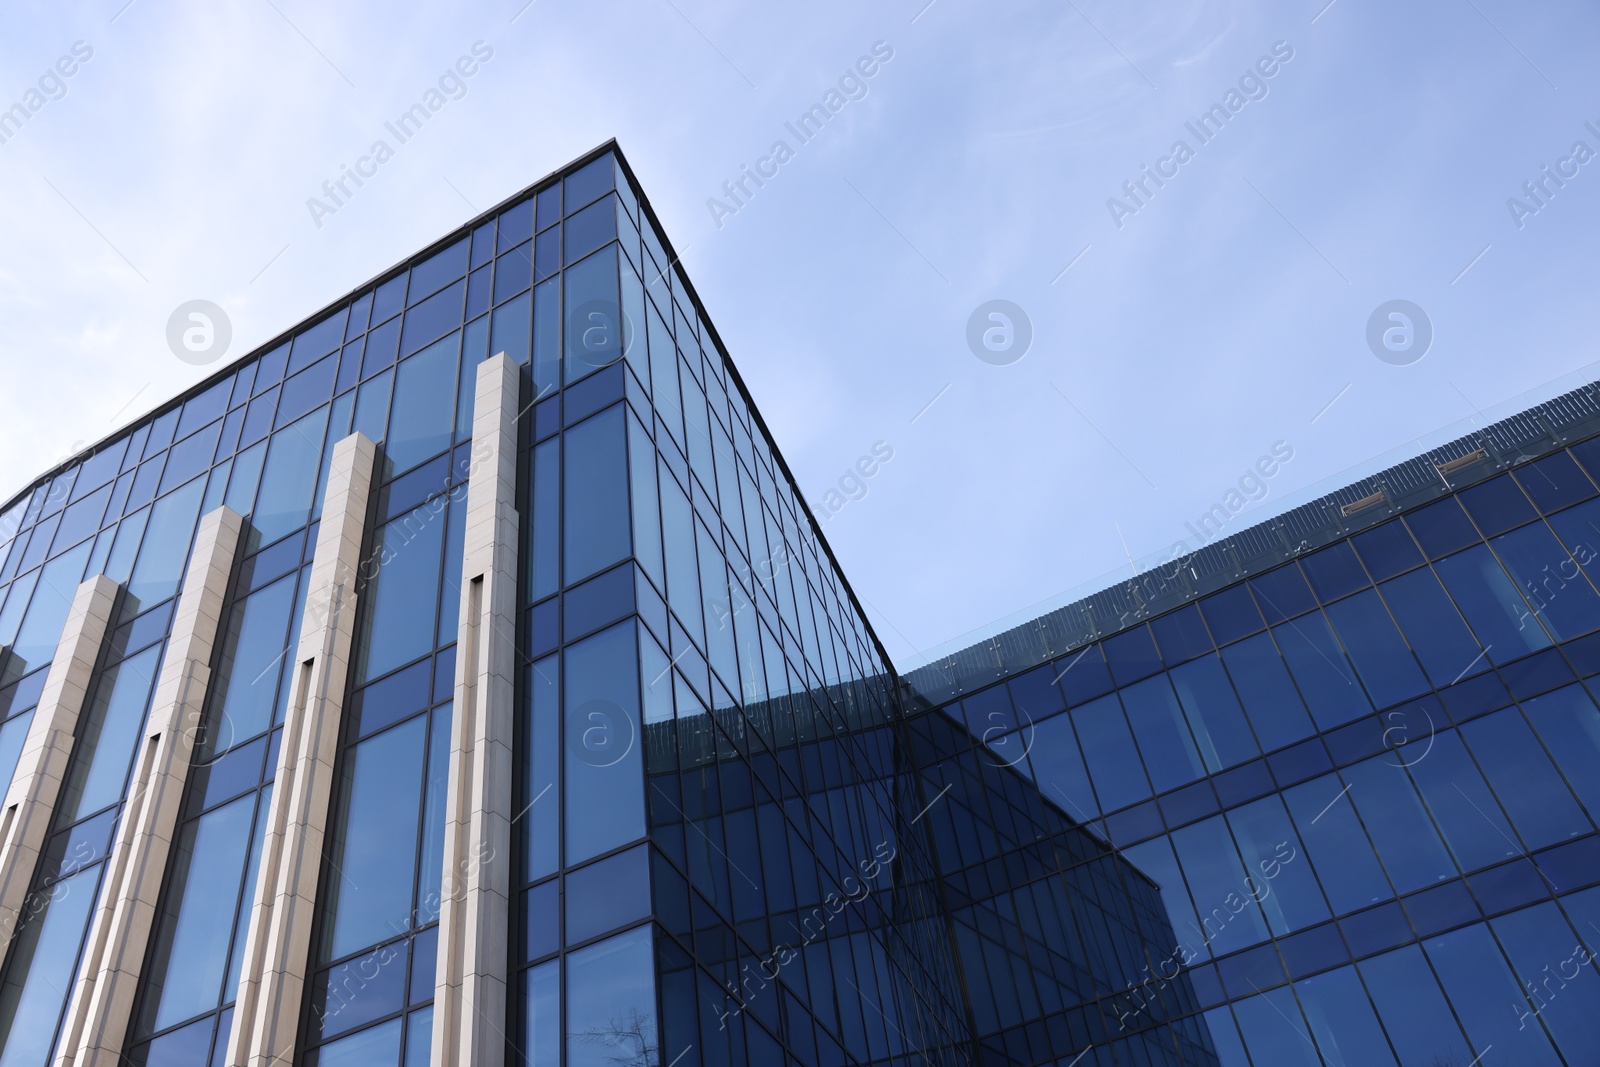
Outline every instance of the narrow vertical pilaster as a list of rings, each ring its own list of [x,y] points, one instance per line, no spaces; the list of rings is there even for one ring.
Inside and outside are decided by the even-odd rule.
[[[9,944],[23,916],[28,890],[52,819],[97,660],[115,605],[118,586],[102,575],[84,581],[77,590],[0,813],[0,945]]]
[[[362,434],[352,434],[334,447],[298,646],[259,871],[248,921],[239,988],[225,1062],[231,1067],[263,1067],[294,1062],[308,964],[318,882],[355,627],[355,586],[376,459],[376,445]]]
[[[112,1067],[118,1065],[147,948],[191,762],[196,733],[201,723],[225,595],[239,546],[243,519],[225,506],[202,517],[175,613],[132,784],[108,859],[105,878],[91,922],[84,955],[68,1004],[54,1067]]]
[[[510,879],[510,823],[519,522],[515,507],[519,367],[502,353],[479,365],[476,381],[471,474],[468,488],[454,705],[446,809],[443,883],[431,1057],[433,1067],[500,1067],[504,1062]]]

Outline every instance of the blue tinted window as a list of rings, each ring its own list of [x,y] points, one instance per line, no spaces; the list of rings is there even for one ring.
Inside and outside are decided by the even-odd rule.
[[[361,378],[366,379],[393,365],[397,356],[400,333],[400,319],[394,319],[389,322],[376,328],[367,335],[363,355]]]
[[[384,526],[377,534],[372,558],[381,562],[375,579],[366,584],[363,626],[358,645],[356,683],[377,677],[430,651],[434,646],[438,608],[442,543],[446,525],[442,515],[423,509]]]
[[[1452,1018],[1452,1013],[1419,947],[1410,946],[1357,964],[1358,969],[1372,995],[1372,1000],[1404,1067],[1453,1061],[1468,1065],[1479,1052],[1471,1050]],[[1496,1010],[1508,1012],[1503,1004]]]
[[[1061,807],[1074,819],[1085,822],[1092,820],[1100,811],[1092,791],[1069,715],[1058,715],[1036,722],[1033,733],[1034,743],[1030,752],[1032,775],[1041,790],[1054,803]]]
[[[525,293],[494,311],[490,338],[490,353],[495,354],[503,353],[519,364],[528,364],[531,351],[531,296]]]
[[[1273,933],[1280,936],[1330,918],[1329,909],[1280,797],[1267,797],[1227,812],[1227,818],[1244,861],[1247,879],[1244,888],[1259,904]]]
[[[1122,689],[1120,694],[1156,793],[1163,792],[1199,777],[1206,772],[1181,708],[1166,677],[1158,676]]]
[[[1537,517],[1533,507],[1509,475],[1501,475],[1488,481],[1461,491],[1458,498],[1486,537],[1498,534]]]
[[[1431,570],[1422,569],[1384,583],[1379,590],[1434,685],[1440,687],[1452,684],[1467,673],[1489,669],[1482,650]]]
[[[1343,914],[1389,898],[1393,893],[1350,801],[1346,787],[1336,775],[1329,775],[1283,791],[1283,796],[1291,812],[1319,881],[1335,913]]]
[[[251,516],[252,525],[259,534],[259,543],[267,544],[305,525],[310,515],[323,448],[323,442],[329,411],[323,408],[275,434],[269,444],[262,476],[260,492]]]
[[[1584,962],[1590,955],[1582,945],[1595,943],[1595,931],[1585,930],[1586,936],[1578,939],[1553,903],[1544,903],[1496,918],[1490,922],[1521,983],[1543,993],[1536,1002],[1517,1005],[1519,1029],[1523,1020],[1519,1015],[1538,1006],[1537,1014],[1569,1063],[1580,1062],[1600,1046],[1600,1014],[1592,1009],[1600,1000],[1600,976],[1596,976],[1593,964]],[[1542,985],[1555,974],[1557,983],[1552,988]]]
[[[4,987],[0,989],[0,1000],[10,1009],[0,1021],[0,1043],[6,1064],[39,1065],[48,1064],[60,1016],[71,988],[79,950],[95,898],[100,869],[96,866],[55,885],[52,892],[37,894],[12,947]]]
[[[1101,645],[1114,678],[1120,686],[1150,675],[1161,669],[1162,663],[1153,643],[1149,628],[1145,626],[1139,626],[1106,639]]]
[[[494,294],[493,301],[498,304],[530,288],[533,280],[533,249],[531,243],[525,242],[500,256],[495,265]]]
[[[1416,736],[1408,738],[1408,746],[1389,759],[1396,763],[1406,762],[1417,787],[1462,870],[1470,871],[1497,863],[1521,853],[1514,832],[1455,730],[1435,733],[1433,723],[1403,723],[1408,732],[1417,726]]]
[[[1170,677],[1185,711],[1201,756],[1208,771],[1213,772],[1254,757],[1259,751],[1247,720],[1218,657],[1214,654],[1173,669]]]
[[[1315,729],[1270,634],[1263,633],[1223,649],[1221,655],[1263,749],[1270,751],[1311,735]]]
[[[523,767],[527,811],[518,830],[523,836],[524,877],[529,881],[557,870],[561,799],[558,788],[560,753],[561,708],[559,694],[559,657],[551,656],[530,665],[527,676],[528,699],[525,705]]]
[[[503,251],[531,238],[533,230],[533,214],[534,204],[532,200],[525,200],[502,213],[498,220],[498,247]]]
[[[1399,766],[1397,756],[1385,754],[1344,769],[1343,776],[1350,789],[1347,799],[1356,807],[1397,891],[1406,893],[1454,876],[1457,872],[1409,778]]]
[[[565,325],[565,378],[569,384],[622,357],[622,339],[616,251],[613,246],[566,270],[563,276],[564,295],[563,318]]]
[[[1517,582],[1550,631],[1561,641],[1600,628],[1600,599],[1578,565],[1542,523],[1534,523],[1494,539],[1489,543]]]
[[[1520,713],[1514,706],[1465,724],[1459,729],[1528,847],[1540,848],[1592,830],[1591,826]]]
[[[327,402],[331,395],[338,360],[330,356],[288,379],[281,388],[275,421],[276,425],[283,426]]]
[[[1376,579],[1381,580],[1403,572],[1423,562],[1423,558],[1402,521],[1395,520],[1356,535],[1352,541],[1366,567]]]
[[[578,943],[647,916],[650,912],[649,849],[642,845],[628,851],[571,872],[566,877],[566,940],[568,944]]]
[[[64,825],[106,808],[122,799],[139,734],[143,725],[160,657],[161,646],[156,646],[101,672],[97,681],[95,695],[80,726],[71,769],[63,784],[56,824]]]
[[[279,671],[274,668],[286,658],[290,615],[296,604],[296,579],[290,576],[255,593],[234,609],[223,644],[222,654],[212,686],[212,730],[208,731],[207,752],[212,756],[265,731],[272,721]]]
[[[455,409],[455,391],[460,351],[460,334],[456,333],[421,352],[402,361],[397,368],[389,429],[384,450],[394,472],[402,472],[448,448],[451,443]]]
[[[645,829],[637,654],[634,624],[630,621],[565,648],[564,655],[565,811],[566,860],[569,864],[609,850],[644,835]]]
[[[1170,665],[1184,662],[1212,650],[1212,643],[1196,605],[1188,605],[1152,621],[1151,625],[1163,659]]]
[[[1287,988],[1279,988],[1235,1003],[1233,1008],[1246,1044],[1255,1063],[1286,1067],[1321,1067],[1317,1050],[1305,1036],[1306,1026],[1292,992]]]
[[[1547,515],[1576,502],[1596,495],[1594,487],[1569,454],[1558,452],[1518,469],[1515,473],[1515,477],[1540,510]]]
[[[1249,584],[1268,622],[1277,623],[1310,610],[1316,606],[1316,601],[1300,570],[1293,562],[1251,580]]]
[[[1317,612],[1274,628],[1273,633],[1319,728],[1326,729],[1351,721],[1371,711],[1372,707],[1323,616]]]
[[[1172,832],[1171,839],[1192,893],[1204,938],[1212,955],[1220,956],[1263,940],[1268,936],[1266,925],[1242,864],[1224,818],[1220,815]]]
[[[564,261],[570,265],[616,237],[616,208],[614,199],[607,198],[581,210],[568,219],[564,225],[565,253]]]
[[[1345,967],[1297,982],[1296,989],[1305,1008],[1317,1046],[1329,1067],[1393,1067],[1396,1063],[1370,1000],[1353,967]]]
[[[469,239],[465,237],[412,268],[408,302],[414,304],[437,291],[445,285],[466,274]]]
[[[1382,708],[1425,692],[1429,686],[1413,655],[1375,591],[1368,590],[1329,606],[1326,611],[1376,705]]]
[[[1523,990],[1512,975],[1487,926],[1481,924],[1461,929],[1425,943],[1426,951],[1475,1048],[1481,1051],[1492,1046],[1511,1063],[1533,1067],[1560,1062],[1540,1027],[1520,1025],[1515,1008],[1528,1004]]]
[[[528,526],[531,591],[530,599],[539,600],[557,591],[561,583],[558,566],[560,547],[560,437],[555,437],[535,447],[532,459],[531,516]]]
[[[1347,594],[1367,585],[1368,579],[1349,542],[1342,541],[1302,558],[1301,564],[1315,592],[1325,602]]]
[[[541,1066],[559,1064],[561,1043],[560,1006],[560,960],[552,960],[526,972],[526,1039],[525,1050],[528,1064]]]
[[[405,313],[401,344],[401,355],[408,355],[429,345],[462,325],[466,283],[464,279],[445,290],[412,307]]]
[[[615,406],[566,431],[564,522],[565,536],[564,579],[569,585],[627,556],[630,549],[629,498],[623,406]]]
[[[1051,665],[1055,671],[1055,677],[1070,704],[1080,704],[1110,691],[1113,685],[1103,653],[1099,644],[1094,644],[1057,660]]]
[[[1452,496],[1407,514],[1404,520],[1430,559],[1436,559],[1479,541],[1479,535],[1456,499]]]
[[[1150,796],[1148,783],[1119,701],[1112,694],[1075,708],[1070,713],[1104,811],[1112,811]]]
[[[612,156],[608,153],[601,156],[565,178],[565,210],[569,215],[615,187],[615,165]]]
[[[1587,807],[1591,818],[1600,821],[1600,775],[1595,772],[1600,766],[1600,714],[1590,693],[1581,686],[1574,685],[1525,701],[1524,706],[1529,718],[1558,764],[1566,774],[1568,783]]]
[[[1548,646],[1551,642],[1532,610],[1486,546],[1480,545],[1439,561],[1436,569],[1479,640],[1487,650],[1486,656],[1497,665]]]
[[[1240,584],[1223,590],[1201,601],[1199,606],[1218,645],[1225,644],[1261,630],[1264,625],[1247,586]]]
[[[655,967],[650,926],[644,926],[568,955],[567,963],[567,1067],[614,1067],[618,1063],[656,1063]]]

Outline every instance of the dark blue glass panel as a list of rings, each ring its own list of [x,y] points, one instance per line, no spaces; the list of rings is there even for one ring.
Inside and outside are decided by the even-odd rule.
[[[616,237],[616,207],[614,198],[606,198],[579,211],[568,219],[562,228],[565,240],[565,264],[572,264]]]
[[[1336,775],[1329,776],[1286,789],[1283,794],[1322,888],[1335,914],[1343,914],[1389,898],[1392,894],[1388,881],[1349,800],[1345,786]]]
[[[1541,871],[1527,859],[1518,859],[1506,864],[1469,875],[1467,880],[1484,913],[1494,914],[1522,907],[1545,898],[1552,892]]]
[[[1197,606],[1191,604],[1153,620],[1150,624],[1163,660],[1169,665],[1182,663],[1212,650],[1211,640]]]
[[[1170,684],[1163,675],[1121,689],[1120,695],[1126,710],[1155,791],[1159,793],[1191,781],[1206,773],[1184,715]]]
[[[1296,989],[1303,1004],[1320,1053],[1328,1067],[1396,1067],[1396,1061],[1376,1016],[1371,1002],[1353,967],[1347,967],[1297,982]],[[1285,944],[1286,957],[1294,950]]]
[[[1423,563],[1423,557],[1403,523],[1395,520],[1356,535],[1352,540],[1356,549],[1369,572],[1379,581],[1401,573]]]
[[[408,309],[404,318],[401,349],[402,355],[408,355],[426,347],[462,325],[465,294],[465,279]]]
[[[374,325],[383,323],[391,317],[399,313],[405,305],[405,295],[408,275],[405,271],[379,286],[375,293],[371,321]]]
[[[1456,731],[1435,732],[1432,722],[1420,721],[1403,724],[1410,735],[1407,745],[1388,759],[1409,767],[1411,776],[1463,871],[1469,871],[1497,863],[1520,852],[1515,834]]]
[[[1535,518],[1537,513],[1510,475],[1501,475],[1481,484],[1462,490],[1459,495],[1460,501],[1485,536],[1493,536]]]
[[[1247,872],[1247,881],[1239,888],[1258,902],[1272,932],[1278,936],[1321,922],[1330,917],[1330,910],[1281,798],[1267,797],[1227,812],[1227,821],[1232,830]]]
[[[530,889],[524,895],[524,913],[525,935],[524,960],[533,961],[552,954],[560,949],[562,943],[559,904],[559,881],[552,879]]]
[[[1469,1064],[1478,1053],[1471,1049],[1453,1019],[1453,1014],[1419,946],[1409,947],[1360,963],[1358,969],[1371,994],[1371,1001],[1382,1020],[1401,1063],[1407,1067],[1438,1062]]]
[[[225,379],[186,401],[175,434],[175,439],[182,440],[201,427],[221,417],[226,409],[231,389],[231,380]],[[104,462],[98,468],[92,469],[95,461],[91,459],[82,466],[73,494],[74,499],[108,480],[115,472],[115,463],[110,464],[110,470]],[[116,454],[120,459],[120,449],[116,449]]]
[[[473,272],[469,277],[468,282],[465,317],[470,320],[487,311],[491,304],[491,271],[486,267]]]
[[[529,239],[533,231],[533,201],[526,200],[500,214],[498,221],[498,247],[502,252]]]
[[[564,576],[568,585],[626,557],[630,553],[629,492],[622,406],[616,406],[568,430],[565,435],[565,496],[563,509],[565,550]]]
[[[634,609],[634,570],[630,565],[615,568],[568,591],[562,599],[564,631],[570,639],[581,636],[632,613]]]
[[[525,242],[500,256],[496,263],[494,283],[494,303],[498,304],[531,287],[533,274],[533,256],[531,244]]]
[[[1069,715],[1057,715],[1040,721],[1034,727],[1034,744],[1030,752],[1032,776],[1048,799],[1062,808],[1074,819],[1085,822],[1091,821],[1100,811],[1090,784]]]
[[[1520,1025],[1512,1006],[1527,1003],[1523,990],[1512,974],[1487,926],[1477,924],[1430,940],[1424,945],[1442,984],[1475,1048],[1481,1051],[1493,1046],[1506,1062],[1528,1067],[1560,1064],[1541,1027]]]
[[[1397,892],[1406,893],[1455,877],[1457,870],[1435,829],[1429,815],[1408,776],[1399,772],[1397,757],[1384,755],[1347,768],[1341,773],[1350,790],[1347,799],[1356,807]]]
[[[398,352],[401,320],[394,319],[374,329],[367,337],[364,350],[361,377],[366,379],[393,365]]]
[[[271,386],[277,385],[284,377],[290,345],[286,342],[260,358],[256,364],[257,370],[253,389],[258,395],[263,393]]]
[[[1120,686],[1151,675],[1162,668],[1162,663],[1153,643],[1148,626],[1139,626],[1109,638],[1101,643],[1113,677]]]
[[[1224,817],[1220,816],[1173,831],[1171,839],[1192,894],[1207,950],[1214,956],[1221,956],[1267,939],[1268,930],[1258,902],[1254,898],[1246,870],[1239,857]]]
[[[1322,741],[1315,738],[1268,756],[1268,763],[1279,783],[1286,785],[1299,782],[1331,769],[1332,763]]]
[[[388,432],[383,448],[395,472],[404,471],[448,448],[452,442],[456,404],[455,392],[460,358],[460,336],[459,331],[401,362],[397,368]]]
[[[1303,558],[1300,562],[1315,592],[1324,603],[1369,585],[1369,581],[1349,542],[1341,541]]]
[[[275,386],[271,391],[252,400],[247,409],[240,435],[239,443],[242,448],[261,439],[271,430],[277,403],[278,391]]]
[[[1418,934],[1425,937],[1480,919],[1480,912],[1466,884],[1459,881],[1452,881],[1409,897],[1401,902]]]
[[[1514,472],[1516,479],[1541,512],[1547,515],[1576,502],[1594,496],[1597,491],[1571,456],[1565,452],[1557,452],[1551,455],[1520,468]]]
[[[348,322],[345,333],[345,340],[351,340],[367,329],[373,302],[373,294],[369,292],[359,297],[352,303]]]
[[[1268,623],[1276,624],[1310,610],[1316,606],[1316,601],[1302,573],[1296,564],[1291,563],[1250,580],[1249,584]]]
[[[339,356],[339,369],[334,389],[335,394],[341,394],[356,385],[359,380],[363,354],[364,337],[346,345]]]
[[[1024,723],[1036,722],[1065,708],[1065,702],[1053,679],[1058,670],[1051,664],[1046,665],[1018,675],[1009,680],[1008,687],[1018,712],[1019,720]]]
[[[345,331],[345,310],[342,309],[301,333],[294,339],[286,374],[291,376],[322,357],[335,351],[340,347]]]
[[[1119,701],[1113,694],[1072,709],[1070,714],[1104,811],[1111,811],[1146,798],[1152,794]]]
[[[1389,706],[1424,692],[1430,687],[1416,660],[1376,592],[1370,589],[1328,606],[1325,610],[1337,631],[1373,701],[1379,707]]]
[[[97,531],[111,495],[112,486],[105,486],[93,494],[67,507],[62,515],[53,544],[53,550],[59,552],[76,544]]]
[[[471,234],[471,255],[469,267],[475,269],[484,265],[492,259],[495,251],[495,224],[491,221],[479,225]]]
[[[1592,827],[1517,709],[1509,708],[1462,725],[1460,731],[1527,846],[1538,849],[1592,831]]]
[[[1080,704],[1109,692],[1114,686],[1100,645],[1096,643],[1055,661],[1051,665],[1056,672],[1055,677],[1069,703],[1073,705]]]
[[[543,282],[558,273],[562,265],[560,250],[562,231],[559,227],[541,232],[535,239],[534,248],[534,277],[535,283]]]
[[[1469,672],[1489,669],[1486,657],[1432,571],[1425,568],[1384,583],[1379,590],[1434,685],[1440,687],[1450,685]]]
[[[619,297],[619,280],[615,247],[608,247],[566,270],[563,276],[563,313],[565,345],[565,380],[570,383],[622,358],[622,336]]]
[[[1326,729],[1351,721],[1374,710],[1322,614],[1315,613],[1276,627],[1272,631],[1318,727]]]
[[[352,700],[348,725],[350,736],[359,737],[372,733],[426,708],[431,701],[430,680],[431,661],[423,660],[366,687],[358,692]]]
[[[172,1032],[163,1035],[132,1053],[131,1058],[136,1067],[206,1067],[211,1046],[214,1018],[208,1017]]]
[[[614,364],[605,370],[569,387],[563,395],[565,421],[569,426],[581,421],[593,413],[623,398],[624,384],[624,374],[621,365]]]
[[[1222,649],[1221,655],[1263,750],[1270,751],[1309,736],[1315,729],[1273,640],[1270,634],[1263,633]]]
[[[1490,545],[1516,580],[1546,626],[1559,641],[1600,628],[1600,599],[1578,565],[1543,523],[1535,523],[1491,540]]]
[[[1573,685],[1525,701],[1524,708],[1547,748],[1566,775],[1568,784],[1588,809],[1591,820],[1600,815],[1600,727],[1600,712],[1589,692],[1583,686]]]
[[[274,434],[268,449],[258,498],[251,519],[262,543],[269,543],[306,524],[310,516],[323,450],[323,443],[329,412],[324,408]]]
[[[579,943],[647,916],[651,909],[649,854],[648,846],[640,846],[566,874],[566,943]]]
[[[375,580],[367,586],[363,630],[359,636],[356,663],[356,682],[382,675],[431,651],[435,646],[443,539],[446,525],[442,516],[433,516],[419,527],[409,515],[382,528],[377,535],[373,557],[383,561]]]
[[[1222,806],[1229,807],[1262,796],[1277,789],[1266,761],[1257,761],[1213,776],[1211,780],[1216,789]]]
[[[1437,559],[1479,541],[1479,534],[1454,496],[1406,514],[1404,521],[1430,559]]]
[[[566,858],[569,864],[630,842],[645,833],[643,768],[639,740],[641,726],[637,670],[638,656],[634,624],[627,622],[567,647],[564,652],[565,795],[562,806],[565,818]]]
[[[1439,561],[1435,568],[1493,663],[1504,663],[1548,646],[1551,641],[1530,607],[1485,545],[1479,545]]]
[[[565,211],[569,215],[615,187],[615,164],[610,154],[605,154],[565,178]]]
[[[329,357],[284,381],[280,395],[275,423],[279,426],[287,425],[329,400],[332,394],[333,382],[337,372],[337,358]]]
[[[416,304],[467,273],[467,266],[469,239],[464,237],[412,268],[407,304]]]
[[[1577,939],[1555,905],[1546,903],[1494,919],[1491,924],[1522,985],[1536,990],[1537,1000],[1519,1010],[1528,1011],[1534,1008],[1568,1063],[1581,1062],[1600,1046],[1600,1014],[1593,1011],[1593,1005],[1600,1002],[1600,980],[1592,964],[1585,966],[1582,961],[1593,958],[1583,945],[1595,942],[1594,931],[1583,931],[1589,936]]]

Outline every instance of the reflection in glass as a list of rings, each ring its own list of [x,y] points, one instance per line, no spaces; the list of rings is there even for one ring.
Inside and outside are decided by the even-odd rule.
[[[657,1038],[651,929],[646,925],[567,956],[567,1067],[658,1067],[662,1063]]]

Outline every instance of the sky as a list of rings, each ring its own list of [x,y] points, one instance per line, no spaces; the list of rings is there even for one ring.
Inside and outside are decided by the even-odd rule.
[[[1019,0],[1002,8],[963,0],[739,6],[699,0],[501,0],[422,6],[244,0],[229,4],[98,0],[9,10],[0,45],[0,498],[218,369],[180,361],[167,343],[168,317],[187,300],[211,300],[227,314],[232,361],[495,203],[605,140],[617,137],[890,656],[904,670],[1078,589],[1086,593],[1193,535],[1187,525],[1245,484],[1229,530],[1600,375],[1595,347],[1600,199],[1600,12],[1579,2],[1307,0],[1260,5],[1226,0]],[[311,202],[382,138],[394,154],[331,213]],[[446,102],[415,137],[397,146],[384,126],[442,84]],[[472,77],[447,78],[461,56],[476,56]]]

